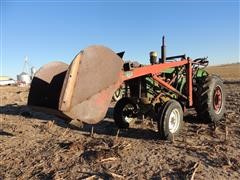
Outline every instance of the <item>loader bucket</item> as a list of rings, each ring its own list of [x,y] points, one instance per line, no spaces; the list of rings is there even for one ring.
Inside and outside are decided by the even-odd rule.
[[[62,62],[52,62],[45,65],[38,70],[35,75],[32,81],[28,98],[28,105],[32,105],[42,107],[54,109],[58,109],[59,100],[61,91],[66,73],[68,68],[68,65]]]
[[[56,62],[45,65],[37,72],[32,82],[29,95],[28,104],[31,106],[38,106],[41,108],[49,108],[56,111],[52,111],[72,119],[77,119],[90,124],[96,123],[103,119],[106,113],[114,92],[118,89],[122,82],[121,76],[122,74],[122,68],[123,62],[121,58],[111,50],[102,46],[90,46],[82,51],[77,55],[69,66],[63,63]]]

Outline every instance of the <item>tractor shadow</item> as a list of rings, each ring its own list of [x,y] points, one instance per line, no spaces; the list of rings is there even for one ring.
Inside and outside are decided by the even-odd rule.
[[[43,123],[47,121],[54,121],[55,124],[61,127],[75,130],[83,132],[83,134],[89,134],[93,131],[94,134],[112,136],[116,136],[118,133],[118,137],[130,138],[134,139],[155,140],[159,140],[159,136],[157,132],[151,128],[141,127],[141,123],[137,129],[135,126],[127,129],[118,129],[113,120],[113,108],[109,107],[108,111],[105,118],[103,120],[96,124],[92,125],[83,123],[79,126],[73,125],[68,121],[54,115],[49,114],[42,112],[36,111],[25,105],[9,104],[4,106],[0,106],[0,114],[19,116],[19,118],[32,119],[43,121]],[[192,114],[191,113],[189,114],[184,116],[184,121],[191,124],[198,124],[203,123],[203,121],[198,119]]]
[[[184,121],[185,123],[194,124],[209,124],[209,123],[208,121],[198,117],[195,111],[196,110],[190,109],[185,113],[184,114]]]
[[[154,131],[150,129],[133,128],[125,129],[118,129],[115,124],[112,118],[113,112],[113,108],[109,108],[105,118],[103,120],[96,124],[92,125],[83,123],[79,126],[72,125],[70,122],[54,115],[42,112],[37,111],[25,105],[19,105],[15,103],[13,104],[8,104],[4,106],[0,106],[0,115],[7,115],[18,116],[20,119],[23,118],[26,120],[30,119],[38,121],[43,121],[41,122],[46,123],[48,121],[54,121],[54,124],[63,128],[67,128],[83,132],[83,134],[90,134],[93,129],[94,134],[112,136],[116,136],[118,132],[118,137],[123,137],[137,139],[141,139],[150,140],[159,139],[158,136],[157,132]],[[3,128],[1,131],[4,132]],[[5,118],[2,119],[5,120]]]
[[[44,122],[49,121],[54,121],[56,125],[60,126],[64,128],[68,128],[68,125],[69,121],[65,120],[64,120],[54,115],[45,113],[43,112],[36,111],[25,105],[19,105],[15,103],[11,104],[8,104],[4,106],[0,106],[0,115],[8,115],[17,116],[21,119],[22,118],[30,119],[34,119],[39,120]],[[3,119],[4,121],[4,118]]]

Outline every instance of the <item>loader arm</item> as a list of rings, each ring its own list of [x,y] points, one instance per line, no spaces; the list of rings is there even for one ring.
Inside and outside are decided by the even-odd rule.
[[[145,66],[132,69],[133,70],[125,71],[123,72],[122,77],[123,81],[127,81],[135,78],[147,75],[152,75],[153,79],[157,81],[159,84],[160,85],[177,94],[187,100],[188,100],[188,104],[189,108],[193,104],[192,97],[192,60],[190,59],[181,59],[183,60],[173,62],[169,62]],[[180,92],[169,83],[160,78],[158,75],[162,73],[166,70],[170,68],[179,67],[179,66],[183,66],[185,65],[186,67],[186,71],[188,91],[186,95],[185,95]]]

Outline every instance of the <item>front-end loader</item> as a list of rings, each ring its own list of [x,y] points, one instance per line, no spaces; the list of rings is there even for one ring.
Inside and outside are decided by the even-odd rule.
[[[217,122],[222,118],[225,111],[225,94],[222,80],[217,76],[209,75],[204,69],[208,64],[207,58],[200,58],[193,60],[185,55],[166,57],[166,49],[163,36],[163,41],[161,55],[159,59],[156,52],[150,52],[150,65],[143,65],[132,62],[124,62],[121,56],[110,49],[103,46],[91,46],[83,50],[75,57],[70,65],[60,62],[53,62],[46,65],[39,69],[35,75],[31,84],[28,101],[28,105],[41,110],[53,113],[66,119],[76,119],[85,123],[94,124],[102,120],[105,116],[113,96],[117,92],[121,92],[122,98],[118,99],[114,108],[113,117],[116,125],[120,128],[128,128],[131,123],[136,119],[142,116],[148,116],[158,122],[158,131],[161,138],[165,139],[169,139],[180,132],[183,125],[183,112],[190,108],[195,108],[200,119],[211,122]]]

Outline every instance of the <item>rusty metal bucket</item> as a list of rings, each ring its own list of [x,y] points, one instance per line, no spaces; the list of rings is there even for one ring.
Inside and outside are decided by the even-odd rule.
[[[36,108],[50,111],[56,114],[64,116],[71,119],[77,119],[90,124],[96,123],[103,119],[106,113],[114,92],[118,89],[122,82],[121,78],[123,61],[117,54],[110,49],[102,46],[90,46],[82,51],[77,55],[69,66],[64,63],[58,62],[52,62],[40,68],[33,79],[30,90],[28,101],[28,105],[32,106]]]

